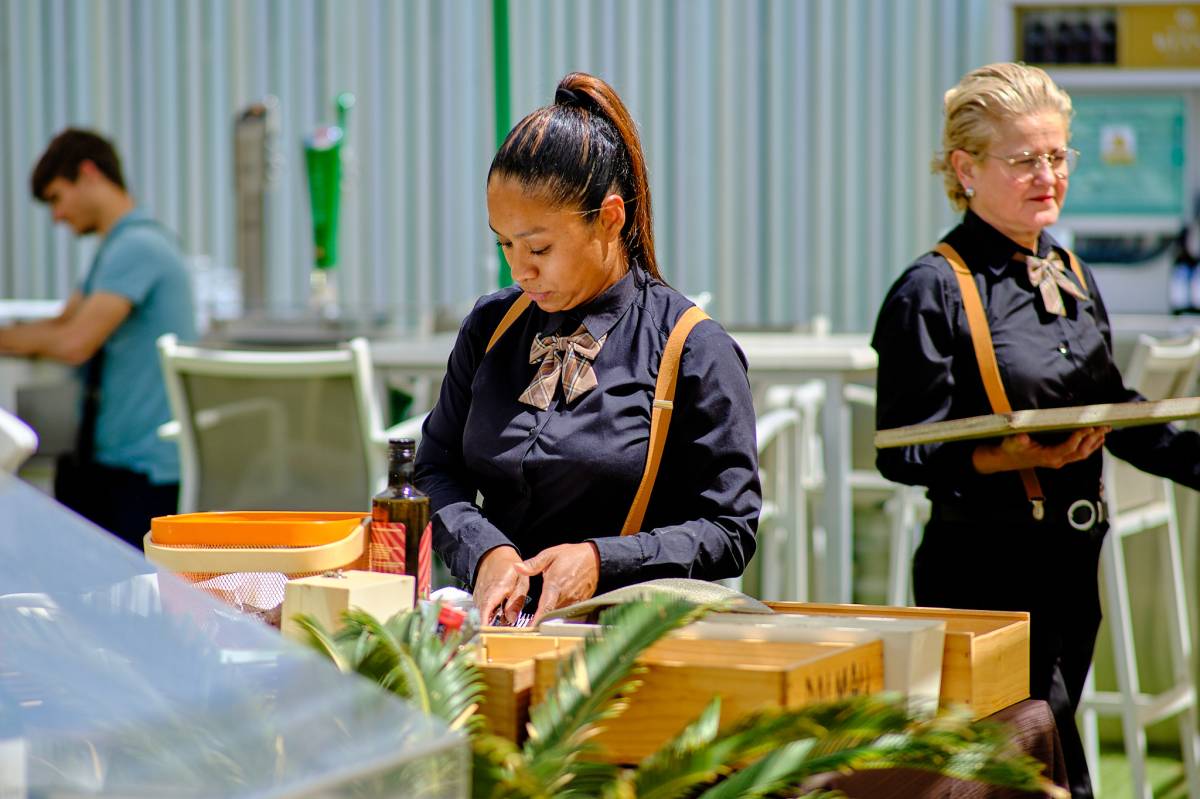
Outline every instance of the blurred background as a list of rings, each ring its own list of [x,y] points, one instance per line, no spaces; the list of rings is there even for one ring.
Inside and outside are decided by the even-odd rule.
[[[93,244],[52,229],[48,213],[29,198],[28,174],[51,135],[68,124],[94,127],[115,139],[134,195],[177,234],[206,284],[199,287],[210,312],[229,315],[230,289],[242,285],[225,270],[262,269],[267,288],[261,301],[276,313],[302,308],[307,301],[313,237],[301,142],[321,124],[334,122],[334,97],[345,91],[357,98],[347,123],[337,280],[343,313],[414,331],[460,316],[477,296],[497,286],[498,263],[484,208],[484,180],[500,132],[551,99],[558,79],[571,70],[592,71],[614,84],[639,122],[650,169],[660,258],[667,279],[687,293],[713,292],[713,315],[732,326],[791,326],[824,314],[837,330],[867,330],[889,282],[954,219],[927,162],[938,145],[941,95],[968,68],[1000,57],[992,34],[994,4],[980,0],[795,0],[652,2],[613,0],[579,3],[544,0],[358,0],[354,2],[205,0],[5,0],[0,22],[0,182],[0,296],[64,298],[88,266]],[[265,150],[261,263],[239,264],[236,173],[253,181],[260,153],[235,151],[235,124],[248,108],[274,97]]]
[[[858,334],[869,334],[884,293],[900,271],[957,221],[929,164],[940,144],[941,96],[970,68],[1001,59],[1044,64],[1076,103],[1073,145],[1083,152],[1056,235],[1094,266],[1113,319],[1119,360],[1140,334],[1189,335],[1200,318],[1200,236],[1196,221],[1200,186],[1200,3],[1017,0],[51,0],[0,0],[0,300],[60,302],[75,288],[90,263],[96,242],[52,227],[49,211],[30,198],[29,171],[51,137],[67,125],[93,128],[114,140],[136,199],[178,235],[192,271],[202,326],[211,341],[264,341],[247,330],[310,324],[315,237],[337,249],[329,276],[338,297],[321,322],[337,338],[413,339],[453,330],[477,297],[502,285],[505,272],[486,221],[483,183],[497,143],[519,118],[552,100],[556,81],[574,69],[595,73],[614,85],[639,123],[651,176],[659,263],[668,281],[689,295],[711,294],[708,312],[731,329]],[[887,513],[878,505],[855,508],[855,598],[879,602],[886,593]],[[338,233],[316,232],[305,146],[316,151],[334,141],[334,187],[317,205],[337,204]],[[1136,608],[1146,672],[1162,674],[1161,606],[1149,598]],[[1195,496],[1181,496],[1184,570],[1191,584],[1199,569]],[[853,416],[855,464],[872,468],[870,408]],[[51,391],[25,403],[32,414],[74,411]],[[1157,567],[1151,552],[1135,565],[1136,581],[1154,583]]]

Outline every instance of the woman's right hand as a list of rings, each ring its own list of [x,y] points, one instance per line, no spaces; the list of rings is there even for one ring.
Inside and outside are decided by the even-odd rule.
[[[972,462],[977,472],[983,474],[1026,469],[1035,467],[1057,469],[1069,464],[1087,459],[1103,446],[1106,434],[1111,431],[1111,427],[1101,426],[1076,429],[1065,441],[1054,445],[1042,445],[1025,433],[1006,437],[997,445],[978,445],[973,453]]]
[[[499,546],[484,555],[477,567],[473,597],[476,605],[480,610],[483,624],[490,625],[498,609],[504,613],[503,623],[510,625],[515,624],[525,602],[529,587],[529,578],[519,573],[514,567],[524,562],[516,549],[510,546]]]

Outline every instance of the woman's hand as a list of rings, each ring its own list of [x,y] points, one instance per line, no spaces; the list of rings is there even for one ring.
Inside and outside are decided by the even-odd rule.
[[[503,611],[503,622],[509,625],[515,624],[525,602],[529,586],[529,577],[516,569],[523,563],[516,549],[510,546],[499,546],[486,553],[477,566],[473,596],[476,606],[481,610],[481,624],[490,625],[497,611]]]
[[[977,472],[987,474],[1038,467],[1056,469],[1088,458],[1103,446],[1106,434],[1113,428],[1106,426],[1076,429],[1064,442],[1048,446],[1040,444],[1024,433],[1006,437],[998,445],[980,445],[973,451],[972,462]]]
[[[551,611],[592,597],[598,584],[599,574],[599,554],[595,545],[590,542],[576,544],[567,544],[550,547],[526,561],[517,564],[515,569],[527,579],[538,574],[543,574],[543,586],[539,603],[532,625],[537,626],[545,614]]]

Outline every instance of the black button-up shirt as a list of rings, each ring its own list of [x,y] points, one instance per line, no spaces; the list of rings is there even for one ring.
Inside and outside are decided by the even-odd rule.
[[[1079,301],[1063,292],[1066,317],[1048,313],[1028,278],[1024,263],[1011,260],[1016,252],[1030,253],[968,210],[962,223],[944,238],[971,268],[985,308],[1004,388],[1014,410],[1140,400],[1141,396],[1125,386],[1113,358],[1109,320],[1092,273],[1083,265],[1090,301]],[[974,351],[958,282],[944,258],[930,252],[912,264],[890,289],[879,315],[872,344],[879,354],[877,425],[879,429],[991,414]],[[970,462],[977,440],[879,450],[876,463],[884,476],[902,483],[928,486],[933,501],[982,503],[975,507],[1018,506],[1027,500],[1017,471],[981,476]],[[1115,455],[1144,470],[1200,489],[1200,434],[1165,425],[1113,430],[1105,444]],[[1037,469],[1047,500],[1061,502],[1097,498],[1102,468],[1101,452],[1088,459],[1059,469]],[[1043,231],[1035,254],[1043,258],[1055,247],[1068,264],[1066,253]]]
[[[703,321],[693,329],[683,350],[669,436],[641,533],[621,537],[620,531],[641,478],[647,454],[653,394],[661,356],[674,323],[691,304],[684,296],[635,269],[589,304],[549,315],[532,303],[485,357],[486,344],[520,291],[514,286],[481,298],[464,322],[453,350],[437,404],[426,421],[416,459],[415,484],[431,496],[434,546],[455,576],[472,585],[480,557],[499,545],[512,545],[526,558],[556,544],[593,541],[600,552],[600,592],[624,584],[662,577],[723,578],[740,574],[755,550],[755,533],[760,504],[754,416],[744,354],[716,322]],[[594,363],[598,386],[568,405],[559,385],[546,411],[517,401],[539,367],[529,361],[534,334],[573,333],[581,322],[595,339],[608,335]]]

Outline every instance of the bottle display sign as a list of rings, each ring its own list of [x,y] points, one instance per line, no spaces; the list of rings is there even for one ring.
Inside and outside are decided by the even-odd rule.
[[[1129,4],[1120,8],[1118,46],[1118,65],[1123,67],[1144,68],[1200,68],[1200,4]]]
[[[1073,146],[1082,153],[1071,179],[1064,214],[1070,216],[1130,214],[1184,217],[1188,211],[1185,193],[1186,148],[1186,103],[1183,95],[1090,94],[1075,91],[1072,95],[1075,114],[1071,124]]]
[[[1050,65],[1090,66],[1107,68],[1179,70],[1200,68],[1200,3],[1150,3],[1142,2],[1094,4],[1038,2],[1014,6],[1017,59],[1028,63]]]

